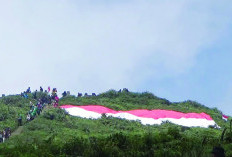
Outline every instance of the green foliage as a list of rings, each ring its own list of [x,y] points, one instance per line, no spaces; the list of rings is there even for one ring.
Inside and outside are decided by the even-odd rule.
[[[15,96],[11,95],[12,96],[7,96],[0,99],[1,101],[0,102],[1,102],[6,105],[10,105],[19,107],[23,107],[23,105],[26,101],[27,103],[27,100],[23,98],[19,95]]]
[[[134,156],[179,157],[200,157],[209,156],[213,147],[221,144],[225,149],[228,156],[232,156],[232,136],[230,126],[230,122],[224,122],[221,118],[221,112],[215,108],[211,109],[193,101],[188,101],[176,103],[172,103],[165,99],[159,98],[148,92],[142,93],[124,92],[118,92],[114,90],[110,90],[95,97],[82,97],[68,96],[60,100],[60,105],[65,104],[82,105],[95,104],[102,105],[117,110],[146,109],[167,109],[185,112],[204,112],[211,115],[218,124],[222,127],[221,129],[189,128],[175,125],[168,122],[164,123],[160,126],[154,125],[143,125],[137,121],[132,121],[103,116],[101,119],[93,120],[69,116],[64,110],[58,108],[48,107],[34,120],[25,124],[22,134],[13,137],[5,143],[0,145],[0,156],[47,156],[94,156],[108,156]],[[19,113],[26,114],[29,109],[29,101],[36,102],[29,93],[29,99],[25,99],[18,96],[8,96],[0,99],[0,129],[9,126],[14,129],[16,126],[16,120]],[[46,94],[38,92],[37,98],[47,97]],[[224,132],[223,131],[224,128],[228,128]]]
[[[8,107],[6,106],[1,105],[0,110],[1,110],[0,115],[0,121],[3,121],[7,119],[9,115]]]
[[[21,95],[17,95],[15,96],[11,95],[9,96],[8,96],[0,98],[0,130],[5,129],[3,128],[9,127],[13,130],[17,127],[16,122],[17,119],[19,114],[21,114],[26,115],[26,114],[29,109],[29,101],[35,101],[31,99],[25,99],[20,96]]]
[[[63,109],[57,108],[52,108],[50,109],[46,111],[45,110],[43,114],[42,114],[44,118],[46,118],[52,120],[64,121],[67,114]]]

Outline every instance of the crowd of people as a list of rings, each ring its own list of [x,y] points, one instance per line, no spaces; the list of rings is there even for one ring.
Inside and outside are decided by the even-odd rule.
[[[55,107],[58,107],[59,98],[57,94],[57,89],[55,88],[53,88],[51,95],[48,94],[37,100],[39,101],[35,104],[33,104],[30,100],[30,109],[27,115],[26,120],[28,121],[33,120],[37,115],[41,115],[40,114],[43,110],[46,104],[49,105],[51,105]],[[19,117],[18,122],[19,126],[21,123],[21,117]],[[36,94],[38,92],[34,92],[33,98],[37,97]],[[50,87],[48,87],[48,92],[46,89],[45,92],[48,93],[50,92]],[[41,86],[40,88],[40,92],[43,92],[43,88]]]
[[[34,104],[31,100],[30,103],[30,107],[28,112],[27,113],[26,118],[26,122],[28,122],[34,119],[35,119],[35,117],[41,114],[46,105],[50,105],[54,107],[58,107],[59,98],[57,94],[57,89],[55,88],[54,87],[50,95],[50,87],[48,87],[48,90],[43,91],[43,89],[44,88],[40,87],[40,92],[43,93],[45,92],[47,94],[40,95],[40,97],[37,96],[38,91],[36,89],[36,91],[32,93],[30,87],[25,91],[21,93],[21,95],[23,98],[28,99],[30,93],[32,94],[32,98],[38,102]],[[0,143],[1,143],[8,139],[11,135],[11,129],[8,127],[1,131],[0,132]],[[19,114],[18,117],[17,122],[18,120],[18,126],[22,126],[24,117],[23,114]]]
[[[0,131],[0,143],[2,143],[6,140],[9,139],[10,135],[11,137],[11,130],[8,126],[8,128],[6,128],[2,131]]]

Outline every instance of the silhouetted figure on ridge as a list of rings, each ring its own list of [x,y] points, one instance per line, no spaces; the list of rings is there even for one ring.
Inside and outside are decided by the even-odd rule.
[[[129,93],[128,92],[130,91],[126,88],[123,88],[123,92]]]
[[[26,93],[31,93],[30,87],[28,87],[28,90],[27,88]]]
[[[63,97],[67,96],[67,94],[65,90],[62,94]]]
[[[40,92],[43,92],[43,89],[40,85]]]

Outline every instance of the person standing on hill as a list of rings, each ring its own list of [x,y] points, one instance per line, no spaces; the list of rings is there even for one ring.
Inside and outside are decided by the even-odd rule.
[[[30,100],[30,113],[32,113],[34,109],[35,106],[34,105]]]
[[[30,111],[32,109],[33,105],[33,104],[30,100]]]
[[[24,90],[24,98],[27,99],[28,99],[28,95]]]
[[[6,134],[5,130],[2,131],[3,139],[3,143],[5,140],[5,134]]]
[[[31,115],[31,119],[34,119],[37,113],[38,107],[39,106],[35,106],[33,112],[32,110],[30,117]]]
[[[33,94],[33,99],[37,99],[37,89]]]
[[[9,127],[5,129],[5,133],[4,136],[5,134],[5,139],[8,140],[11,134],[11,129]]]
[[[55,88],[53,88],[51,96],[52,95],[51,97],[53,101],[54,99],[55,101],[55,97],[57,96],[57,89]]]
[[[22,116],[23,115],[19,114],[18,121],[18,126],[22,126]]]
[[[40,99],[37,104],[38,110],[37,109],[37,114],[40,115],[40,113],[42,110],[42,104]]]
[[[28,87],[28,90],[27,88],[26,93],[31,93],[30,87]]]
[[[4,133],[0,132],[0,143],[3,143],[3,134]]]
[[[63,97],[67,96],[67,94],[65,90],[62,94]]]
[[[31,120],[30,112],[28,113],[26,118],[27,122]]]
[[[40,92],[43,92],[43,89],[40,85]]]
[[[4,143],[5,139],[5,130],[1,131],[3,132],[0,131],[0,143]]]
[[[56,96],[54,102],[54,107],[58,107],[59,98],[60,97]]]
[[[52,102],[52,99],[50,95],[48,95],[47,102],[49,106]]]

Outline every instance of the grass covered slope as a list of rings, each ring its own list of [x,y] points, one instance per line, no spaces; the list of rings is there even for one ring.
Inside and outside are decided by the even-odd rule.
[[[3,97],[0,98],[0,131],[4,129],[3,128],[9,127],[12,129],[10,130],[15,130],[17,127],[17,119],[19,116],[19,114],[22,114],[25,122],[27,113],[29,112],[30,108],[30,101],[35,104],[37,103],[37,100],[33,98],[32,94],[28,94],[28,99],[26,99],[22,97],[19,95],[11,95]],[[46,93],[38,92],[37,92],[37,99],[39,99],[43,97],[48,95]]]
[[[130,93],[125,92],[119,93],[112,90],[95,97],[82,97],[68,96],[61,99],[60,104],[67,104],[80,105],[95,104],[102,105],[117,110],[128,110],[141,108],[152,109],[170,109],[185,112],[204,112],[210,114],[219,125],[223,128],[219,130],[209,128],[187,128],[168,123],[164,123],[160,126],[156,126],[142,125],[138,122],[125,120],[109,117],[104,117],[96,120],[84,119],[70,116],[60,109],[56,108],[48,108],[39,116],[34,120],[24,125],[23,131],[20,135],[12,137],[10,140],[3,144],[0,144],[0,156],[89,156],[158,156],[192,157],[209,156],[213,146],[222,144],[226,151],[228,156],[232,155],[232,137],[229,122],[222,121],[220,111],[214,109],[210,109],[194,102],[189,101],[180,103],[172,103],[164,99],[161,99],[149,93]],[[22,106],[17,108],[16,112],[11,115],[17,114],[17,111],[26,112],[30,100],[20,100]],[[0,106],[7,106],[13,110],[17,105],[9,104],[3,102]],[[222,141],[220,141],[223,130],[226,126],[229,129],[225,133]],[[14,119],[9,117],[3,120],[13,123]]]
[[[12,130],[16,129],[17,125],[17,119],[19,114],[27,115],[26,114],[26,113],[29,109],[29,100],[27,100],[18,95],[16,96],[15,96],[11,95],[13,96],[2,97],[0,100],[0,129],[2,132],[3,128],[10,127]]]
[[[70,96],[62,98],[60,102],[60,105],[64,105],[68,104],[73,105],[86,105],[90,104],[97,105],[102,105],[115,110],[125,110],[142,109],[146,109],[150,110],[155,109],[164,109],[178,111],[186,113],[193,112],[199,113],[203,112],[209,114],[215,121],[219,126],[223,127],[225,124],[223,120],[222,119],[222,112],[215,108],[211,109],[194,101],[187,101],[175,103],[169,102],[168,100],[156,97],[151,93],[146,92],[144,93],[137,93],[129,92],[121,91],[123,92],[118,92],[114,90],[109,91],[101,94],[95,97],[80,97]]]

